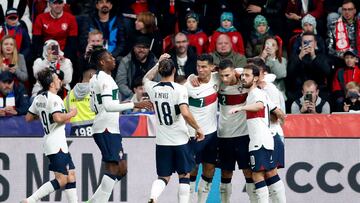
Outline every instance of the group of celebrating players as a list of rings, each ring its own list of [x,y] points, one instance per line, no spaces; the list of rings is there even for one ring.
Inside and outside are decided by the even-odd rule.
[[[114,186],[127,172],[127,164],[123,157],[122,139],[119,131],[118,112],[134,108],[154,109],[157,118],[156,131],[156,169],[158,177],[152,184],[149,202],[156,202],[169,181],[172,173],[177,172],[179,177],[178,201],[182,203],[197,202],[206,202],[210,190],[215,167],[221,168],[221,182],[220,186],[221,202],[229,203],[232,191],[231,181],[236,162],[246,178],[246,189],[250,202],[268,203],[270,199],[274,203],[286,202],[284,185],[277,173],[277,168],[284,167],[284,146],[281,125],[284,120],[284,114],[281,109],[283,100],[282,95],[271,82],[273,79],[261,59],[256,58],[249,60],[247,65],[240,69],[235,67],[230,60],[222,60],[216,69],[210,54],[201,54],[197,60],[198,75],[191,75],[183,85],[174,82],[176,67],[168,54],[161,55],[159,62],[143,77],[144,86],[150,100],[134,103],[118,103],[118,88],[110,73],[115,67],[115,59],[104,48],[92,52],[91,60],[97,65],[98,71],[90,81],[91,96],[90,107],[96,114],[93,126],[93,137],[102,154],[102,160],[105,164],[105,173],[97,190],[87,202],[92,203],[104,203],[108,201]],[[60,87],[60,81],[55,73],[45,69],[38,74],[39,80],[44,89],[34,100],[25,119],[30,121],[40,117],[45,133],[45,153],[50,161],[49,169],[55,173],[55,179],[44,184],[33,194],[21,202],[26,203],[37,202],[43,197],[64,186],[66,197],[70,203],[78,202],[76,191],[75,168],[68,150],[65,134],[65,122],[76,115],[76,108],[66,113],[63,102],[56,94]],[[195,198],[195,182],[200,162],[203,169]],[[158,73],[162,77],[159,82],[152,81]],[[217,117],[218,107],[220,113]]]

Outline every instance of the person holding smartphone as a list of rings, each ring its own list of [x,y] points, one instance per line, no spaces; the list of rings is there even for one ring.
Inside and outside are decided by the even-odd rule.
[[[330,112],[330,107],[329,103],[325,100],[319,97],[319,90],[316,82],[312,80],[308,80],[304,82],[302,91],[304,95],[300,98],[294,101],[291,106],[291,113],[294,114],[303,114],[307,113],[314,114],[329,114]]]

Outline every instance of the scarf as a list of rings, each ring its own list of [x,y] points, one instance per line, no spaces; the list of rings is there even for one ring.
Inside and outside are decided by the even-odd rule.
[[[225,33],[230,32],[236,32],[237,31],[235,27],[233,26],[232,26],[229,28],[224,28],[221,26],[216,30],[219,32]]]
[[[348,34],[345,23],[344,24],[343,20],[341,16],[337,21],[335,27],[335,43],[336,51],[344,52],[350,48],[350,42],[348,36]]]

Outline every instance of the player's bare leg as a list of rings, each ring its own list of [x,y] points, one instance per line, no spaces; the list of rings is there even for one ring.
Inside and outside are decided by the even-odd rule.
[[[68,201],[68,203],[78,203],[78,198],[76,188],[76,181],[75,170],[69,170],[68,173],[67,180],[67,184],[65,186],[65,191],[64,191]]]

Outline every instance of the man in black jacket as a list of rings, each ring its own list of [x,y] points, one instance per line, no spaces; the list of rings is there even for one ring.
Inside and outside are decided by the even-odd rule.
[[[190,75],[192,74],[196,74],[197,75],[196,65],[197,61],[197,56],[194,47],[189,46],[189,42],[187,37],[184,33],[180,32],[174,36],[173,44],[175,45],[175,46],[169,53],[175,65],[176,69],[175,78],[175,82],[179,82],[186,78]]]
[[[327,100],[329,96],[329,89],[327,84],[328,78],[330,75],[331,68],[328,62],[326,55],[317,51],[317,44],[315,36],[313,33],[305,32],[302,37],[301,48],[300,54],[294,53],[289,61],[287,72],[287,93],[289,105],[296,99],[302,96],[301,89],[303,83],[307,80],[314,80],[318,85],[320,92],[320,97]]]
[[[7,116],[21,115],[25,115],[27,112],[29,105],[29,100],[28,96],[24,87],[21,83],[14,81],[14,75],[11,73],[7,71],[0,73],[0,117]]]

